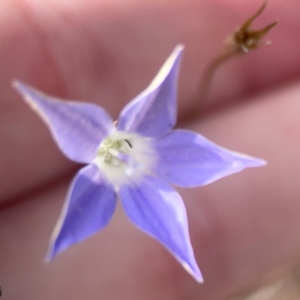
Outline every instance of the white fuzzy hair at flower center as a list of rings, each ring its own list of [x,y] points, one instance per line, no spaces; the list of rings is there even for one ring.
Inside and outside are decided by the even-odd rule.
[[[112,134],[104,139],[99,146],[97,151],[97,155],[93,162],[98,166],[109,182],[118,187],[123,184],[128,184],[140,181],[145,175],[150,174],[153,167],[157,160],[157,155],[152,145],[152,139],[135,134],[126,132],[114,131]]]

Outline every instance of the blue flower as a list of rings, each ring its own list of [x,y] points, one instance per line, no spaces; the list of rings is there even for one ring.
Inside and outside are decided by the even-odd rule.
[[[192,276],[199,282],[204,281],[195,259],[189,236],[187,217],[184,204],[179,194],[170,184],[183,187],[193,187],[205,185],[227,175],[238,172],[247,167],[255,167],[265,165],[264,161],[224,149],[211,142],[199,134],[184,130],[172,130],[176,122],[177,111],[176,96],[177,79],[183,50],[183,46],[177,46],[148,88],[126,105],[121,112],[117,124],[101,107],[91,104],[75,102],[65,102],[48,96],[20,82],[14,82],[14,86],[21,94],[29,105],[37,112],[47,125],[59,147],[66,156],[75,162],[88,164],[77,173],[70,187],[66,202],[52,237],[48,259],[52,258],[70,246],[80,242],[104,228],[109,222],[115,210],[118,195],[128,217],[137,227],[163,244]]]

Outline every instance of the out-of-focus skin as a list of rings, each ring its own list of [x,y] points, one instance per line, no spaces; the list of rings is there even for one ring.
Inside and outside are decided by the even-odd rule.
[[[261,1],[213,0],[102,0],[2,0],[0,6],[0,199],[0,283],[5,299],[40,300],[61,299],[150,300],[154,299],[175,300],[218,300],[244,291],[265,280],[274,278],[300,263],[300,36],[300,2],[296,0],[271,0],[266,10],[253,26],[261,27],[279,18],[280,23],[268,36],[274,44],[227,63],[219,70],[203,107],[203,114],[191,120],[188,115],[199,105],[195,93],[204,66],[221,51],[223,39],[260,7]],[[174,47],[179,42],[186,44],[179,87],[179,127],[193,129],[225,147],[266,159],[269,163],[267,167],[250,169],[201,188],[180,190],[187,207],[191,236],[197,260],[204,276],[205,283],[199,286],[160,245],[140,232],[128,221],[120,208],[107,228],[85,242],[71,248],[48,265],[43,262],[51,232],[59,215],[71,179],[79,166],[69,162],[58,150],[45,126],[12,89],[10,83],[16,77],[50,94],[63,98],[83,100],[98,103],[116,117],[122,106],[146,87]]]

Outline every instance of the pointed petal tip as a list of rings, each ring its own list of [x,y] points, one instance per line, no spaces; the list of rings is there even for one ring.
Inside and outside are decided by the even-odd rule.
[[[49,96],[48,96],[39,90],[23,82],[16,79],[15,79],[11,82],[11,86],[22,96],[24,100],[28,102],[29,104],[34,102],[36,101],[34,101],[37,96],[41,96],[45,98],[49,98]]]
[[[37,109],[37,108],[32,98],[33,95],[31,95],[38,92],[33,88],[22,82],[18,80],[13,80],[11,84],[11,85],[16,92],[20,94],[24,101],[25,100],[33,109]]]
[[[47,254],[45,258],[44,259],[44,263],[46,264],[50,264],[51,260],[52,262],[52,257]]]
[[[25,98],[26,90],[26,85],[24,85],[21,81],[14,79],[11,83],[12,88],[23,97]]]
[[[182,265],[183,267],[187,272],[188,273],[199,283],[200,283],[200,284],[204,282],[204,280],[200,270],[196,264],[192,269],[190,265],[185,262],[183,262]]]
[[[203,284],[204,282],[204,280],[201,274],[196,274],[192,275],[196,282],[200,284]]]
[[[176,62],[177,64],[177,68],[178,68],[182,54],[184,49],[184,45],[183,44],[180,44],[176,45],[172,52],[167,59],[156,76],[150,84],[148,88],[151,89],[155,89],[158,85],[162,84],[172,70],[172,69],[176,68]]]
[[[53,260],[54,259],[59,255],[66,250],[66,247],[59,247],[59,244],[57,247],[56,241],[51,238],[49,245],[48,251],[47,252],[44,258],[44,263],[46,264],[50,264]]]
[[[11,82],[11,85],[12,87],[17,89],[19,84],[20,84],[19,80],[15,79]]]
[[[266,161],[267,160],[255,158],[255,160],[254,165],[255,163],[254,167],[258,167],[265,166],[269,163]]]
[[[232,172],[231,170],[226,176],[232,174],[242,171],[246,169],[251,168],[262,167],[267,165],[267,162],[263,159],[257,158],[250,156],[246,155],[242,155],[241,157],[240,155],[240,159],[233,161],[231,168]]]
[[[185,48],[186,47],[182,44],[177,44],[179,45],[176,45],[172,52],[167,61],[168,63],[168,60],[171,61],[171,64],[174,64],[175,61],[181,58],[182,55]]]
[[[233,156],[235,158],[234,161],[235,161],[234,164],[242,166],[242,169],[246,168],[255,167],[260,167],[265,166],[267,165],[267,161],[264,159],[259,158],[249,155],[234,151],[223,148],[226,151],[230,152]]]
[[[121,202],[126,214],[137,227],[144,232],[161,243],[175,258],[186,271],[199,283],[204,281],[196,261],[189,236],[186,211],[184,204],[179,194],[169,185],[164,181],[156,177],[147,176],[138,186],[125,185],[121,187],[119,193]]]
[[[117,127],[119,131],[125,131],[136,132],[149,137],[157,137],[162,136],[171,130],[175,125],[177,118],[177,84],[182,54],[184,47],[182,44],[178,44],[173,50],[156,75],[148,87],[124,107],[119,116],[119,120]]]
[[[44,259],[44,263],[46,264],[50,264],[50,262],[54,259],[55,255],[53,251],[52,247],[51,247],[46,254],[45,258]]]
[[[244,158],[247,160],[245,168],[246,167],[260,167],[265,166],[267,165],[267,161],[263,159],[258,158],[245,155],[244,154]]]
[[[185,45],[180,43],[181,44],[177,44],[174,49],[173,51],[177,53],[181,52],[185,49]]]
[[[11,85],[15,90],[23,95],[26,91],[25,91],[28,86],[20,81],[16,79],[14,79],[11,83]]]

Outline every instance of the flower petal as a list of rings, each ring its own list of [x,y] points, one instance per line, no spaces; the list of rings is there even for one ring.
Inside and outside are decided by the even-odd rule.
[[[15,81],[14,86],[17,90],[24,98],[31,108],[36,111],[48,126],[58,145],[64,154],[71,159],[77,162],[85,163],[89,163],[95,158],[97,148],[104,137],[107,136],[112,129],[113,123],[109,115],[100,107],[92,104],[61,101],[61,100],[50,97],[22,83]]]
[[[183,50],[183,45],[178,45],[174,50],[157,75],[148,88],[134,99],[121,111],[117,126],[119,131],[125,131],[136,132],[149,137],[159,137],[166,133],[175,125],[177,116],[177,102],[176,98],[177,86],[177,81],[179,70],[181,57]]]
[[[252,157],[228,150],[217,145],[200,135],[189,131],[181,130],[175,130],[160,139],[154,140],[154,146],[158,155],[158,160],[154,171],[158,176],[175,185],[185,187],[193,187],[205,185],[223,177],[240,171],[246,168],[262,166],[267,163],[263,160]]]
[[[140,184],[125,185],[121,187],[119,192],[122,203],[127,215],[136,226],[149,235],[161,242],[175,257],[182,265],[198,282],[202,282],[203,278],[195,260],[194,255],[189,236],[187,218],[185,207],[180,195],[169,185],[162,180],[148,175]]]
[[[95,165],[88,165],[79,171],[70,187],[68,196],[60,218],[54,230],[50,245],[50,250],[48,256],[49,260],[73,244],[78,243],[100,230],[108,224],[115,210],[117,196],[112,186],[105,181],[98,169]]]

